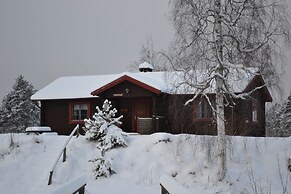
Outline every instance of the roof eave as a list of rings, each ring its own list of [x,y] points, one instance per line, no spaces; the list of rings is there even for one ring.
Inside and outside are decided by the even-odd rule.
[[[249,92],[251,91],[253,86],[254,86],[257,81],[259,82],[261,86],[265,85],[262,89],[265,95],[264,95],[266,103],[267,102],[272,102],[273,100],[271,95],[266,85],[262,75],[261,74],[257,74],[249,83],[245,89],[244,89],[243,93]]]
[[[91,95],[96,96],[105,91],[115,86],[124,81],[128,81],[143,88],[152,92],[152,93],[159,94],[161,93],[161,90],[158,89],[140,81],[133,78],[127,75],[123,75],[123,76],[97,89],[92,92],[91,91]]]
[[[85,96],[83,97],[64,97],[54,98],[56,97],[52,98],[31,98],[32,101],[41,101],[56,100],[73,100],[84,99],[99,98],[99,96]]]

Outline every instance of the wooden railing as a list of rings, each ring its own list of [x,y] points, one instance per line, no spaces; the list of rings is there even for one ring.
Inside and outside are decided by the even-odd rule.
[[[190,194],[190,192],[185,189],[187,188],[185,188],[177,182],[176,181],[174,178],[166,176],[163,176],[160,181],[161,190],[161,194]]]
[[[87,183],[86,182],[86,178],[85,176],[81,176],[69,182],[68,182],[54,190],[51,194],[77,194],[75,193],[84,194],[85,192],[85,187]]]
[[[61,161],[65,162],[66,160],[66,147],[72,138],[75,133],[78,135],[76,137],[80,136],[79,135],[79,125],[77,125],[71,133],[69,137],[68,136],[67,140],[64,144],[59,153],[57,158],[53,164],[50,169],[48,184],[49,186],[52,182],[52,178],[54,170],[61,156],[63,155],[63,160]]]

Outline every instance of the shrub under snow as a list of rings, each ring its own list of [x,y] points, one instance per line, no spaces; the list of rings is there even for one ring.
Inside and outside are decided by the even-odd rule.
[[[112,168],[112,164],[110,159],[104,156],[102,157],[96,158],[92,160],[90,160],[88,161],[94,163],[94,165],[93,172],[96,179],[100,177],[106,177],[106,178],[110,176],[110,175],[115,173]]]
[[[84,121],[85,123],[86,139],[90,141],[94,141],[98,142],[100,146],[104,147],[105,151],[118,146],[123,146],[123,147],[127,146],[126,139],[125,141],[126,134],[117,126],[121,125],[121,123],[120,118],[121,120],[122,116],[115,118],[117,111],[115,108],[112,109],[111,101],[105,100],[101,111],[98,105],[96,108],[97,112],[93,115],[92,119],[85,119]]]

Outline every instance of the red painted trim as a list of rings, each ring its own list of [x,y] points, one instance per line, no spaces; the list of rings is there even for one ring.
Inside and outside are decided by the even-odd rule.
[[[152,92],[156,94],[160,94],[161,92],[161,91],[140,81],[126,75],[123,76],[109,83],[102,87],[95,90],[96,91],[91,92],[91,96],[92,95],[96,96],[105,91],[117,85],[122,82],[127,81],[128,81],[143,88]]]
[[[88,108],[87,116],[89,120],[91,113],[91,105],[89,101],[75,101],[73,102],[69,102],[69,124],[84,124],[84,120],[72,120],[72,111],[73,105],[82,104],[87,104]]]
[[[265,84],[265,82],[261,74],[257,75],[250,81],[250,82],[244,90],[243,92],[249,92],[256,87],[257,83],[260,84],[257,86],[261,86]],[[273,100],[269,91],[267,87],[266,86],[262,88],[263,91],[265,95],[264,94],[266,101],[267,102],[272,102]]]

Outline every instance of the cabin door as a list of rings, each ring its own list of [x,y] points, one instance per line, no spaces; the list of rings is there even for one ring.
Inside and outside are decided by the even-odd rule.
[[[150,100],[146,99],[142,99],[138,100],[134,100],[132,103],[132,113],[133,111],[132,118],[132,126],[133,132],[138,132],[138,128],[137,130],[138,124],[137,125],[138,119],[138,117],[147,118],[151,117],[150,116]]]

